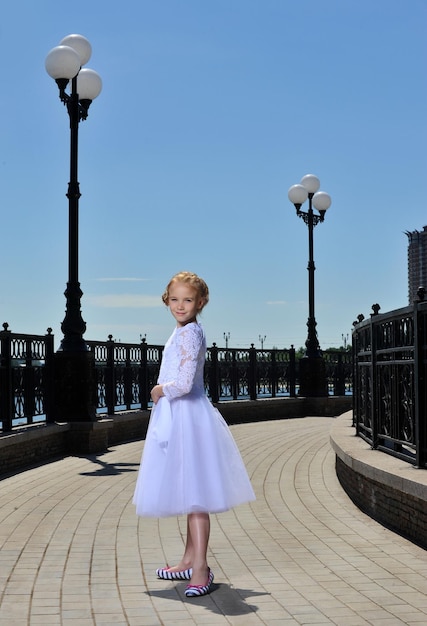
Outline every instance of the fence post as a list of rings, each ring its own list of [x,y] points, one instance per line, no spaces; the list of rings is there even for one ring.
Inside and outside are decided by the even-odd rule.
[[[219,403],[219,376],[218,353],[218,348],[214,342],[210,350],[211,358],[211,366],[209,380],[209,394],[213,403]]]
[[[360,393],[358,381],[358,373],[357,358],[358,352],[357,348],[358,344],[358,336],[356,332],[354,327],[357,322],[353,322],[352,341],[352,385],[353,407],[353,411],[352,424],[356,429],[356,434],[358,434],[358,421],[357,417],[359,413],[359,393]]]
[[[54,344],[54,335],[52,335],[52,328],[49,327],[45,336],[45,350],[44,381],[44,409],[46,417],[46,423],[54,423],[53,404],[53,395],[54,391],[53,380]]]
[[[253,343],[249,350],[249,362],[248,383],[250,400],[257,400],[257,353]]]
[[[277,353],[276,349],[273,348],[271,352],[271,392],[272,398],[275,398],[276,396],[278,384],[277,377],[278,379],[277,372],[276,353]]]
[[[334,396],[345,396],[345,375],[343,361],[343,356],[341,352],[337,352],[337,363],[335,367],[334,378]]]
[[[126,356],[125,358],[124,381],[124,400],[127,411],[131,408],[132,400],[132,368],[130,354],[130,347],[125,345],[125,352]]]
[[[425,289],[421,287],[418,290],[418,300],[414,300],[414,387],[415,405],[414,409],[415,431],[416,461],[416,467],[421,468],[425,468],[427,463],[427,425],[425,417],[427,393],[425,387],[426,382],[425,378],[427,366],[425,355],[427,338],[425,334],[427,323],[427,311],[419,312],[419,303],[424,302]]]
[[[237,367],[236,356],[236,349],[231,349],[231,369],[230,373],[231,393],[233,399],[236,400],[238,397],[238,390],[239,376]]]
[[[105,392],[107,411],[108,415],[114,415],[115,409],[115,382],[114,359],[114,348],[115,344],[113,340],[113,336],[110,334],[106,343],[107,355],[107,363],[105,379],[105,385],[106,387]]]
[[[13,392],[12,373],[11,350],[11,331],[8,330],[8,324],[3,322],[3,329],[0,333],[1,352],[0,371],[1,376],[0,379],[1,386],[0,391],[0,419],[2,423],[2,428],[3,432],[10,432],[12,429],[12,422],[14,415],[14,403]]]
[[[360,335],[360,330],[357,329],[357,325],[361,323],[364,319],[364,314],[359,314],[353,323],[352,340],[352,357],[353,379],[353,425],[356,429],[356,434],[360,437],[360,428],[362,416],[362,406],[365,407],[365,420],[367,416],[366,411],[367,402],[365,395],[362,402],[362,391],[363,387],[362,383],[363,371],[359,363],[359,356],[361,340]],[[367,385],[371,379],[366,375],[364,380],[368,379]],[[370,337],[372,337],[372,324],[369,331],[371,333]],[[372,347],[372,338],[371,340],[371,349]]]
[[[142,411],[148,409],[149,394],[148,385],[148,368],[147,363],[148,351],[148,347],[144,336],[141,340],[141,345],[140,347],[141,357],[139,375],[139,380],[140,402]]]
[[[377,395],[377,336],[378,326],[375,322],[374,318],[378,315],[380,308],[381,307],[377,304],[372,305],[373,312],[370,318],[371,344],[371,419],[372,441],[372,448],[376,449],[378,445],[378,411],[376,410],[379,405]]]
[[[36,410],[35,393],[35,373],[33,365],[32,342],[32,337],[27,336],[25,343],[25,366],[22,371],[23,395],[24,416],[26,417],[27,423],[32,424]]]
[[[290,397],[296,397],[296,364],[295,349],[292,343],[289,352],[289,385]]]

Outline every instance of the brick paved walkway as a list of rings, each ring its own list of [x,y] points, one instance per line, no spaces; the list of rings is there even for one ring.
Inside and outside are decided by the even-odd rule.
[[[280,626],[308,624],[313,625],[372,626],[423,625],[427,623],[427,552],[377,524],[358,510],[339,487],[334,468],[335,457],[328,440],[333,418],[306,418],[232,426],[232,430],[246,462],[257,496],[257,501],[212,518],[209,563],[215,574],[214,591],[205,598],[186,599],[183,592],[186,584],[160,581],[154,576],[156,567],[179,560],[184,542],[185,517],[159,520],[137,519],[131,501],[143,442],[134,442],[117,446],[101,456],[71,457],[0,480],[0,626],[104,626],[255,625]]]

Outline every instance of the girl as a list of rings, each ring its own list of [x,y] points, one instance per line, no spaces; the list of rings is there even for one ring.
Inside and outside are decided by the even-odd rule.
[[[137,515],[160,517],[187,514],[187,537],[183,557],[176,566],[157,569],[157,577],[167,580],[190,580],[185,592],[188,597],[205,595],[210,592],[214,576],[207,563],[207,552],[210,529],[209,514],[225,511],[239,504],[253,500],[255,496],[239,452],[227,424],[205,395],[203,375],[206,350],[206,341],[203,329],[196,319],[209,300],[209,292],[206,283],[194,273],[180,272],[171,279],[162,298],[176,320],[176,327],[165,346],[158,382],[151,391],[153,406],[133,500]]]

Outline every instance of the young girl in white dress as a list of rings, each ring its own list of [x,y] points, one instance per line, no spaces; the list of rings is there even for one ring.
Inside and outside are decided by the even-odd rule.
[[[203,375],[206,351],[206,341],[203,329],[196,318],[208,301],[209,293],[206,283],[194,273],[180,272],[171,279],[162,298],[176,320],[176,327],[165,346],[158,381],[151,391],[153,406],[133,500],[138,516],[164,517],[187,514],[187,538],[183,557],[176,566],[157,569],[157,577],[167,580],[190,580],[185,592],[188,597],[205,595],[210,592],[214,576],[207,563],[207,552],[210,530],[209,513],[219,513],[256,498],[237,446],[225,421],[205,395]]]

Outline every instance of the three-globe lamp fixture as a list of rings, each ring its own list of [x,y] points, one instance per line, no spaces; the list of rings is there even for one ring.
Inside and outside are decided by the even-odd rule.
[[[306,345],[305,355],[300,361],[300,384],[299,395],[310,397],[320,397],[328,395],[326,371],[317,336],[315,313],[314,275],[315,267],[313,249],[313,229],[319,222],[323,222],[327,211],[331,204],[331,198],[326,192],[320,191],[320,180],[312,174],[307,174],[302,178],[300,183],[291,186],[288,192],[288,198],[295,206],[297,215],[302,218],[308,227],[309,239],[309,259],[308,263],[309,291],[308,295],[309,303],[309,312],[307,324],[308,331]],[[301,208],[308,198],[308,210],[304,212]],[[313,207],[317,210],[317,214],[313,211]]]
[[[65,292],[66,302],[65,316],[61,326],[63,337],[59,348],[55,355],[54,392],[56,420],[62,421],[93,421],[96,417],[96,391],[94,357],[83,338],[87,326],[81,315],[81,299],[82,293],[79,282],[78,241],[79,206],[80,192],[78,178],[78,139],[79,123],[87,118],[90,105],[102,90],[102,80],[95,70],[84,67],[91,57],[92,49],[90,42],[82,35],[72,34],[62,39],[59,45],[50,50],[45,61],[46,72],[58,83],[60,101],[66,106],[70,122],[70,175],[67,196],[69,202],[68,263],[68,280]]]

